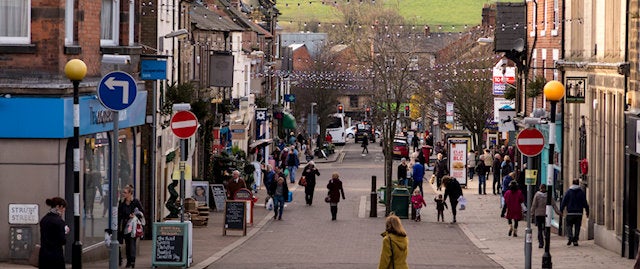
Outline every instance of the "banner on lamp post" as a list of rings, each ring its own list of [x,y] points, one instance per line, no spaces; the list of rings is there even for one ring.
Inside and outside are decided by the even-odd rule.
[[[454,121],[454,103],[452,102],[447,102],[446,105],[446,122],[449,123],[453,123]]]

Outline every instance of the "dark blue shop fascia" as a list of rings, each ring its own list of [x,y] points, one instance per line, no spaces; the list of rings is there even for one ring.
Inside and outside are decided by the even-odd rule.
[[[0,98],[0,138],[68,138],[73,136],[73,97],[46,97],[38,96],[36,97],[22,97]],[[113,130],[114,113],[102,105],[95,95],[88,95],[79,97],[80,113],[80,135],[85,135]],[[139,91],[133,104],[119,113],[119,128],[126,128],[145,124],[147,91]]]

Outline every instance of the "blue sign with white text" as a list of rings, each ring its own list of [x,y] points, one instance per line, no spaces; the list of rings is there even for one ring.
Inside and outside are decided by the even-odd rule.
[[[99,99],[102,104],[109,109],[119,111],[127,108],[134,102],[137,92],[137,86],[135,81],[132,76],[127,73],[119,71],[114,71],[104,76],[101,80],[98,86],[97,93]]]
[[[164,59],[159,59],[155,60],[141,60],[141,79],[146,80],[163,80],[167,79],[167,61]]]

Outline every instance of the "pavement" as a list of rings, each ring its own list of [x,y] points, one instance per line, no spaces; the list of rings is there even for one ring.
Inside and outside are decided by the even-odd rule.
[[[466,210],[458,211],[457,224],[447,224],[455,228],[459,228],[461,236],[466,236],[474,246],[494,263],[505,269],[518,268],[525,268],[525,255],[524,250],[526,222],[522,221],[518,230],[519,237],[507,237],[508,227],[506,221],[499,217],[500,211],[499,207],[500,201],[499,195],[491,194],[491,176],[487,183],[488,195],[478,195],[478,181],[476,176],[463,191],[468,201]],[[246,237],[238,233],[229,232],[227,236],[223,236],[223,215],[218,212],[211,212],[208,227],[194,227],[193,246],[193,261],[191,268],[201,269],[210,267],[223,268],[215,265],[228,256],[232,256],[231,252],[239,248],[248,247],[245,243],[273,222],[271,211],[267,211],[262,205],[266,192],[264,188],[257,193],[259,201],[254,208],[253,224],[248,225]],[[580,246],[565,246],[566,238],[552,234],[550,251],[554,268],[633,268],[634,260],[626,259],[615,253],[604,249],[594,244],[593,240],[580,240]],[[152,242],[148,240],[140,240],[136,268],[151,268],[151,254]],[[537,229],[532,225],[532,268],[541,268],[541,261],[544,250],[537,247]],[[341,162],[345,155],[340,146],[337,151],[326,160],[316,158],[315,163],[328,168],[334,162]],[[363,196],[355,199],[360,200],[359,220],[367,222],[372,220],[368,216],[369,201]],[[411,239],[411,248],[416,250],[434,248],[432,240],[421,240]],[[432,197],[438,193],[434,186],[425,181],[425,198],[428,208],[433,206]],[[83,268],[109,268],[109,260],[83,262]],[[358,242],[364,231],[358,233],[341,233],[340,236],[351,242]],[[0,263],[0,268],[34,268],[26,265]],[[341,251],[352,249],[352,259],[359,259],[357,244],[352,248],[337,248]],[[423,225],[428,223],[437,225],[432,214],[425,216],[423,212]],[[452,268],[442,263],[428,268]],[[374,230],[367,232],[380,234],[379,223]],[[451,220],[450,211],[445,211],[445,219]],[[403,220],[406,226],[414,226],[414,222]],[[424,178],[429,178],[432,172],[428,171]],[[378,212],[385,207],[378,205]],[[297,186],[289,186],[296,192]],[[381,213],[376,221],[382,221]],[[461,264],[455,268],[467,268]],[[299,195],[300,189],[293,195]],[[449,229],[453,232],[458,229]],[[461,257],[462,261],[469,263]]]

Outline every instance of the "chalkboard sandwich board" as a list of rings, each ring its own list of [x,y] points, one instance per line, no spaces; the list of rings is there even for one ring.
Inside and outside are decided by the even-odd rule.
[[[223,235],[226,235],[227,230],[243,230],[243,236],[246,235],[246,224],[245,226],[246,210],[245,205],[246,201],[234,200],[228,200],[225,204],[224,220]]]
[[[188,225],[187,223],[170,222],[160,223],[155,222],[153,226],[152,266],[178,266],[187,267],[187,257]]]
[[[223,184],[210,184],[211,193],[213,197],[213,205],[215,205],[216,212],[217,211],[222,211],[224,207],[226,199],[226,191]]]

